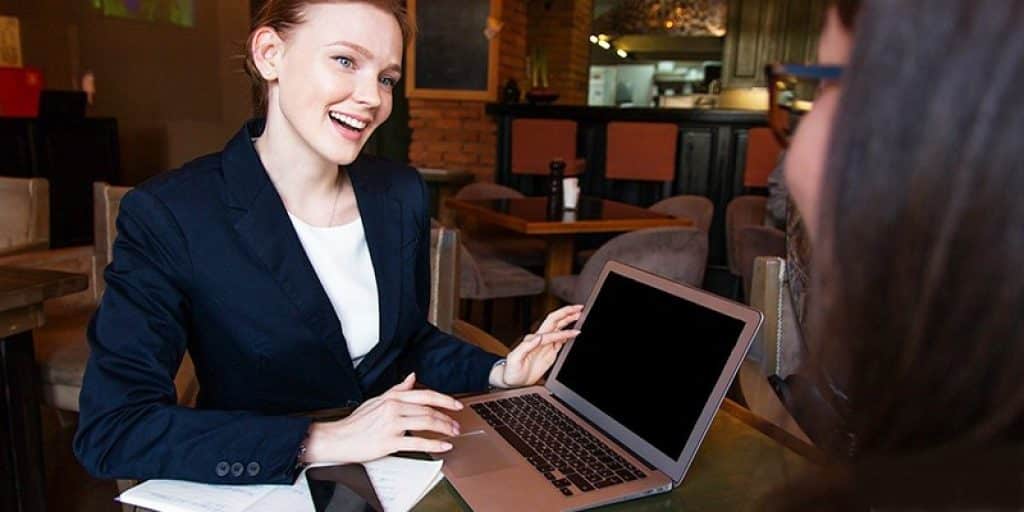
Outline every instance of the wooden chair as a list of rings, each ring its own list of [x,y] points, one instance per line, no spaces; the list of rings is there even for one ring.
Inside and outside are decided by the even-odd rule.
[[[49,184],[47,180],[42,178],[20,178],[0,177],[0,242],[0,256],[49,248],[50,238]]]
[[[90,289],[45,304],[48,323],[34,332],[36,357],[40,370],[41,389],[44,403],[57,409],[62,426],[71,422],[67,412],[77,413],[79,409],[79,397],[89,352],[86,330],[104,291],[103,271],[112,259],[112,248],[116,235],[116,220],[121,200],[131,189],[127,187],[117,187],[104,183],[95,183],[93,187],[94,205],[94,245],[23,253],[0,259],[0,264],[68,271],[87,274],[90,278]],[[174,382],[178,395],[178,405],[193,406],[198,392],[198,383],[190,356],[186,353]],[[117,480],[117,486],[122,492],[136,484],[134,480]],[[122,505],[123,512],[142,510],[128,505]]]
[[[753,264],[753,282],[750,293],[750,305],[764,313],[764,323],[739,372],[738,380],[742,397],[751,411],[811,444],[810,438],[800,426],[780,399],[769,382],[770,377],[784,378],[795,372],[801,361],[802,343],[795,313],[793,309],[786,281],[786,261],[778,257],[757,257]]]
[[[434,227],[431,231],[431,299],[428,314],[428,320],[441,330],[452,334],[466,341],[474,344],[490,352],[503,356],[508,355],[508,347],[481,329],[458,318],[458,311],[460,283],[459,271],[460,265],[459,234],[457,230],[445,227]]]
[[[472,308],[470,301],[481,301],[484,306],[484,330],[491,330],[494,300],[514,298],[522,315],[523,329],[529,326],[531,315],[531,299],[545,291],[545,282],[543,278],[521,267],[507,261],[485,246],[477,246],[471,249],[468,244],[461,243],[459,248],[458,279],[460,297],[464,300],[462,311],[467,317],[471,316]],[[442,226],[438,221],[432,221],[433,228],[437,229]]]
[[[86,334],[87,327],[105,288],[102,272],[112,257],[112,245],[116,235],[116,217],[121,198],[129,191],[129,187],[114,187],[104,183],[95,183],[94,188],[94,245],[22,253],[0,259],[0,264],[66,271],[87,274],[90,278],[90,287],[86,291],[49,302],[45,306],[48,321],[46,325],[34,331],[36,355],[40,368],[40,377],[44,402],[60,411],[77,412],[79,395],[89,350]],[[194,403],[198,388],[191,359],[186,355],[175,381],[180,404],[187,405]],[[66,423],[67,417],[62,414],[61,421]]]

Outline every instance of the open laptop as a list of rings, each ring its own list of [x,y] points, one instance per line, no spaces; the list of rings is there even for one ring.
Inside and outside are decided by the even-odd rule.
[[[445,462],[442,472],[474,511],[556,511],[577,510],[671,490],[681,483],[762,321],[762,313],[695,288],[689,287],[617,262],[608,262],[595,286],[577,325],[582,334],[563,348],[545,385],[498,392],[463,400],[467,407],[452,416],[460,423],[462,435],[450,439],[454,449],[440,456]]]

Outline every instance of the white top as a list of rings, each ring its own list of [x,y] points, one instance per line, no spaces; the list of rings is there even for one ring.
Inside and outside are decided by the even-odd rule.
[[[343,225],[327,227],[313,227],[289,213],[289,217],[298,235],[300,241],[339,319],[353,365],[357,366],[379,341],[379,314],[378,291],[373,267],[368,248],[362,223],[360,218]]]

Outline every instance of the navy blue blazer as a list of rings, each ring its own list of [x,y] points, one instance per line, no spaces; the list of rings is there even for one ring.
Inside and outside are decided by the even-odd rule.
[[[300,243],[281,200],[250,141],[262,131],[262,120],[248,122],[220,153],[203,157],[144,183],[125,196],[120,207],[112,262],[105,271],[106,290],[88,331],[91,352],[80,397],[80,420],[74,443],[75,455],[90,473],[100,478],[171,478],[213,483],[289,483],[294,480],[297,451],[311,420],[289,414],[317,409],[354,405],[391,387],[413,370],[422,384],[445,393],[486,390],[490,368],[499,358],[440,331],[427,322],[429,294],[429,219],[426,187],[414,168],[363,155],[347,168],[354,189],[379,290],[380,341],[355,369],[338,319]],[[193,360],[200,386],[197,409],[177,406],[173,379],[187,348]]]

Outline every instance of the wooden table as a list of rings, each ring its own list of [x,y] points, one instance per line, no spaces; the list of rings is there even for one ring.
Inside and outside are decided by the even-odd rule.
[[[624,203],[589,197],[580,197],[577,210],[564,210],[553,216],[548,214],[547,197],[529,197],[520,199],[486,200],[463,200],[449,199],[445,205],[458,214],[470,216],[478,223],[489,224],[502,227],[518,233],[544,237],[547,242],[547,256],[545,266],[545,277],[549,287],[553,278],[570,274],[572,270],[574,242],[575,235],[586,233],[608,233],[629,231],[648,228],[674,226],[694,226],[693,220],[674,217]],[[545,298],[544,311],[548,312],[559,306],[559,300],[548,292]]]
[[[445,207],[446,201],[454,195],[459,188],[473,181],[475,176],[470,171],[446,169],[426,168],[419,168],[418,170],[426,183],[437,190],[435,204],[437,208],[436,215],[441,223],[447,226],[454,226],[454,214]]]
[[[41,439],[39,384],[31,330],[45,323],[42,304],[46,300],[85,290],[89,284],[86,276],[61,272],[5,267],[0,267],[0,393],[0,511],[45,511],[44,472]]]
[[[597,510],[618,511],[721,510],[726,511],[759,510],[758,502],[766,493],[824,460],[819,451],[727,399],[718,412],[701,447],[682,484],[671,492],[600,508]],[[452,486],[445,480],[431,491],[413,510],[414,512],[471,511]]]

